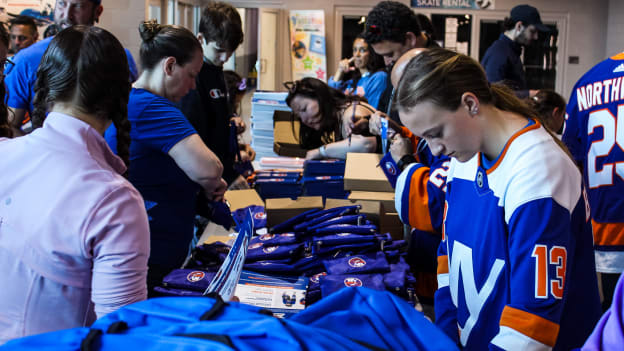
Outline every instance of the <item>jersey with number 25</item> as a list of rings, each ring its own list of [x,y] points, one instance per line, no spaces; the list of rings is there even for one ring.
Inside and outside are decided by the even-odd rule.
[[[563,141],[569,148],[577,162],[583,166],[585,181],[591,212],[597,271],[607,273],[618,273],[624,271],[624,53],[620,53],[596,65],[590,70],[576,83],[568,103]]]

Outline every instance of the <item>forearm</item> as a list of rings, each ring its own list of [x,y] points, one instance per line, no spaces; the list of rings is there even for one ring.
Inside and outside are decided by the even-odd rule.
[[[311,153],[314,157],[311,158],[330,158],[345,159],[348,152],[365,153],[375,152],[377,143],[375,137],[365,137],[358,135],[353,135],[350,142],[349,139],[324,145],[324,152],[321,152],[321,148],[319,148],[309,151],[308,159]]]

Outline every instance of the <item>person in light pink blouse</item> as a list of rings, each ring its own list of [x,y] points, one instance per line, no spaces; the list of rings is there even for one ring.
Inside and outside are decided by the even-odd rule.
[[[129,124],[127,118],[127,104],[130,90],[129,71],[124,50],[118,40],[110,33],[98,27],[74,26],[60,32],[52,41],[39,67],[35,87],[33,122],[42,126],[29,135],[12,139],[0,138],[0,168],[2,172],[0,186],[0,313],[0,344],[14,338],[61,329],[90,325],[95,319],[126,305],[146,298],[146,277],[149,252],[149,228],[143,200],[138,191],[122,176],[127,170],[129,138]],[[118,147],[120,158],[111,151],[102,135],[111,122],[120,130]]]

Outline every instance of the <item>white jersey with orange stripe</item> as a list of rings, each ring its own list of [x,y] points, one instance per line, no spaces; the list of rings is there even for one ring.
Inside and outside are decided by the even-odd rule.
[[[590,333],[600,314],[590,230],[582,188],[581,176],[572,161],[538,123],[532,122],[512,137],[499,157],[490,163],[479,154],[465,164],[451,159],[446,186],[445,206],[436,206],[436,211],[444,212],[443,239],[439,249],[438,270],[438,289],[435,300],[436,324],[467,349],[514,349],[521,345],[542,349],[569,349],[580,346]],[[417,171],[403,172],[399,180],[408,194],[397,194],[397,206],[410,217],[424,217],[423,204],[439,197],[430,193],[434,188],[406,178],[419,176]]]

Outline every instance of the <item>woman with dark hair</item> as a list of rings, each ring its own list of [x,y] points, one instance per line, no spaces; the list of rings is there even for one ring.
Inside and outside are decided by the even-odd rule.
[[[581,346],[601,315],[593,251],[593,240],[588,223],[581,175],[565,147],[543,127],[537,114],[502,84],[489,84],[483,69],[473,58],[444,49],[432,48],[415,56],[407,66],[398,86],[396,97],[401,120],[414,134],[425,139],[434,155],[448,155],[451,159],[444,187],[440,187],[442,173],[432,173],[420,163],[413,163],[401,173],[396,186],[396,208],[402,218],[416,219],[409,223],[421,231],[427,225],[441,228],[442,239],[438,252],[438,289],[435,295],[436,324],[464,348],[477,350],[492,349],[541,349],[570,350]]]
[[[143,41],[140,50],[141,65],[143,70],[137,81],[133,85],[128,105],[128,118],[132,126],[130,156],[132,162],[129,172],[129,179],[137,188],[145,200],[150,221],[151,251],[149,260],[148,287],[151,295],[151,288],[161,283],[163,277],[173,269],[180,268],[188,254],[194,231],[195,201],[200,190],[203,189],[208,200],[222,200],[226,185],[222,178],[223,166],[215,154],[207,148],[187,119],[174,104],[187,94],[189,90],[195,88],[195,79],[201,68],[203,61],[201,46],[196,37],[188,30],[180,26],[162,25],[153,21],[140,24],[139,31]],[[106,134],[106,139],[113,149],[121,151],[116,143],[117,130],[110,128]]]
[[[0,106],[0,138],[5,137],[11,137],[13,134],[8,122],[8,111],[5,104],[5,97],[6,91],[4,83],[4,75],[2,72],[2,84],[0,84],[0,99],[1,97]],[[0,22],[0,65],[1,63],[3,68],[5,63],[6,63],[9,45],[9,35],[7,31],[3,22]]]
[[[234,71],[226,70],[223,72],[227,93],[227,101],[233,116],[230,120],[234,119],[238,119],[238,121],[234,121],[237,126],[244,126],[238,129],[238,134],[243,133],[245,124],[240,116],[242,100],[247,90],[246,80]],[[249,144],[239,143],[239,147],[241,155],[241,161],[253,161],[255,158],[255,152]]]
[[[382,57],[374,52],[365,41],[360,33],[353,42],[353,56],[348,59],[344,59],[339,62],[337,71],[328,81],[328,85],[333,88],[343,91],[347,94],[351,94],[366,98],[369,104],[375,108],[377,108],[380,98],[387,85],[387,73],[384,71],[385,65]]]
[[[540,116],[544,123],[544,126],[561,139],[564,128],[566,106],[566,102],[564,98],[553,90],[543,89],[536,92],[538,93],[533,96],[526,99],[530,107],[534,109],[536,113]]]
[[[126,172],[130,125],[127,119],[127,105],[130,89],[128,65],[123,47],[111,33],[97,27],[76,25],[62,31],[54,37],[46,51],[37,72],[33,119],[44,126],[25,136],[0,141],[0,169],[4,170],[0,187],[0,284],[4,287],[0,292],[0,344],[17,337],[63,329],[90,325],[95,319],[126,305],[146,298],[146,277],[149,252],[149,229],[147,216],[141,195],[122,175]],[[111,122],[121,131],[118,143],[124,161],[111,151],[102,135]]]
[[[374,108],[366,103],[360,101],[358,96],[345,95],[341,91],[331,88],[323,82],[314,78],[305,78],[295,82],[289,82],[284,84],[289,91],[286,100],[294,115],[301,119],[299,138],[300,145],[308,150],[306,159],[336,158],[345,159],[348,152],[374,152],[377,148],[378,143],[375,136],[352,135],[352,128],[354,123],[361,118],[365,118],[375,112]]]

